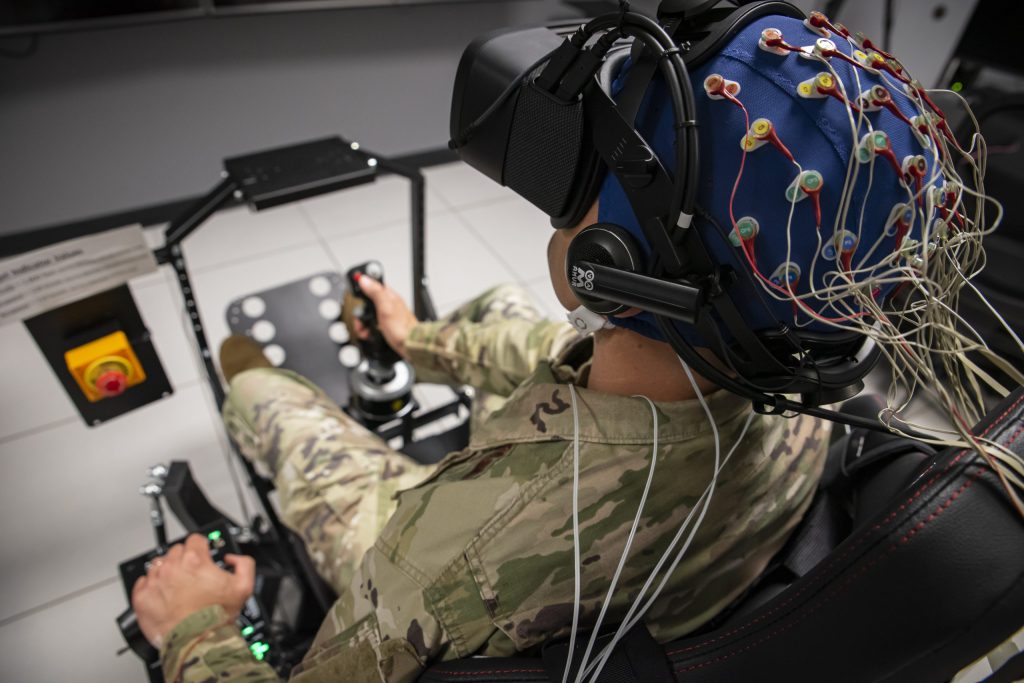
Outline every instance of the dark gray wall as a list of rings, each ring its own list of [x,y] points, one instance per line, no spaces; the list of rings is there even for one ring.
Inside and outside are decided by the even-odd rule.
[[[469,39],[492,28],[577,16],[574,10],[554,0],[523,0],[314,12],[197,20],[43,36],[38,53],[27,59],[0,58],[0,234],[160,203],[198,194],[212,185],[225,156],[338,132],[384,154],[406,153],[445,145],[451,89],[458,58]],[[894,40],[900,57],[925,84],[935,84],[976,1],[916,0],[895,5]],[[847,0],[840,19],[875,36],[879,35],[882,0]],[[634,7],[652,13],[657,0],[636,0]],[[805,11],[823,3],[812,0],[797,0]],[[0,40],[0,47],[14,48],[17,41]],[[934,11],[939,5],[947,9],[940,20]]]
[[[492,28],[576,16],[575,10],[554,1],[523,0],[516,2],[491,2],[297,13],[195,20],[43,36],[37,53],[28,59],[0,58],[0,234],[160,203],[204,192],[215,182],[222,157],[337,132],[368,147],[385,154],[412,152],[445,145],[453,75],[463,48],[474,36]],[[3,47],[15,48],[14,39],[0,42]]]

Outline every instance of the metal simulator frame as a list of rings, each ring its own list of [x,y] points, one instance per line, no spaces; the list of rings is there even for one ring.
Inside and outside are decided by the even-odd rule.
[[[156,549],[122,563],[120,568],[127,595],[148,562],[167,548],[160,498],[164,498],[188,532],[203,532],[210,540],[214,558],[221,550],[220,537],[256,557],[258,575],[269,565],[269,579],[258,583],[248,623],[239,625],[258,659],[266,659],[285,673],[305,649],[334,599],[329,588],[318,576],[300,539],[284,526],[271,501],[272,483],[259,475],[248,460],[238,457],[258,499],[265,527],[251,529],[237,525],[208,502],[183,461],[151,469],[151,481],[139,491],[151,499],[151,518],[156,536]],[[188,270],[182,242],[218,210],[235,201],[243,201],[256,211],[374,181],[381,172],[405,177],[410,183],[413,308],[419,320],[436,318],[425,271],[425,181],[420,171],[367,152],[338,136],[226,159],[221,181],[167,226],[164,246],[153,251],[158,263],[172,266],[211,391],[219,407],[225,401],[225,392],[211,352]],[[459,390],[452,401],[418,414],[410,410],[395,420],[370,426],[384,441],[402,436],[405,449],[412,444],[412,431],[470,406],[469,393]],[[117,619],[130,648],[145,660],[151,681],[163,680],[156,652],[144,641],[130,608]],[[466,439],[469,422],[435,437],[437,449],[451,449],[451,438]],[[289,604],[276,628],[269,627],[279,600]],[[267,623],[267,635],[252,624]]]

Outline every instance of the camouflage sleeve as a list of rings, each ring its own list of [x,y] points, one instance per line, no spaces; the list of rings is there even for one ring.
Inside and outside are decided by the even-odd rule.
[[[504,284],[491,288],[438,321],[421,323],[412,329],[406,341],[406,350],[420,381],[456,385],[468,384],[481,391],[506,397],[533,371],[540,360],[556,355],[578,335],[567,322],[550,322],[533,306],[531,295],[518,285]]]
[[[578,335],[567,322],[541,321],[535,322],[519,319],[510,319],[494,322],[478,323],[456,320],[421,323],[413,328],[406,341],[406,351],[420,381],[456,385],[467,384],[479,390],[507,397],[533,372],[540,361],[556,355]]]
[[[164,680],[168,683],[203,683],[214,680],[220,681],[241,680],[256,683],[276,682],[281,681],[269,664],[255,659],[234,623],[221,606],[215,605],[194,613],[177,625],[168,636],[161,651],[161,657]]]

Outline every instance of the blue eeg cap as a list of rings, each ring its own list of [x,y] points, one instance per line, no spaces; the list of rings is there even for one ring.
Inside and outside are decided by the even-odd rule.
[[[744,254],[730,243],[729,200],[742,156],[741,141],[747,131],[742,110],[726,99],[712,100],[704,91],[703,80],[715,72],[741,85],[737,98],[747,107],[751,124],[756,118],[769,118],[781,140],[805,170],[820,171],[825,183],[820,193],[822,245],[831,241],[850,157],[857,149],[847,108],[835,98],[809,99],[797,95],[797,85],[828,69],[821,62],[791,53],[783,57],[760,49],[757,44],[764,28],[779,28],[786,43],[798,46],[811,45],[820,37],[794,18],[771,16],[757,20],[738,32],[720,53],[690,74],[694,91],[700,148],[700,181],[697,203],[718,222],[720,230],[707,220],[695,217],[692,229],[698,229],[715,261],[749,270]],[[809,198],[792,205],[784,193],[797,175],[797,168],[778,150],[769,144],[747,154],[742,178],[734,203],[734,215],[755,217],[760,227],[754,246],[759,271],[768,277],[787,260],[786,224],[792,206],[790,260],[798,265],[802,274],[794,290],[798,294],[809,292],[813,258],[815,290],[824,286],[824,274],[837,269],[837,262],[824,258],[818,247],[813,207]],[[882,235],[895,205],[911,201],[889,161],[877,156],[873,165],[860,165],[846,221],[837,228],[859,234],[854,266]],[[673,113],[666,86],[658,76],[649,87],[637,117],[637,129],[651,145],[671,175],[675,166]],[[737,306],[755,330],[778,327],[779,321],[794,324],[793,302],[775,300],[746,277],[730,291]],[[841,78],[851,101],[877,83],[887,88],[898,107],[909,119],[919,113],[895,78],[884,79],[832,57],[831,66]],[[619,224],[631,232],[649,257],[649,247],[622,187],[612,173],[607,174],[599,195],[599,221]],[[935,162],[934,151],[924,149],[909,126],[886,109],[865,114],[873,129],[886,131],[898,162],[908,155],[924,154],[931,175]],[[663,341],[652,314],[644,313],[628,318],[613,318],[614,324]],[[897,237],[885,236],[864,266],[871,266],[893,252]],[[677,327],[693,344],[707,346],[692,326],[677,321]],[[809,329],[828,330],[828,326],[800,312],[799,321]],[[825,301],[804,300],[829,318],[838,315]],[[849,55],[855,50],[842,36],[832,36],[839,50]],[[921,221],[917,219],[906,239],[920,239]],[[621,90],[628,62],[616,80],[614,92]],[[888,295],[893,285],[880,285],[879,298]],[[865,124],[857,134],[858,138],[868,131]]]

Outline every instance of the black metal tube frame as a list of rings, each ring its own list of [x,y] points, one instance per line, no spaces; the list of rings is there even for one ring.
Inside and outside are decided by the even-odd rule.
[[[205,195],[192,204],[176,219],[171,222],[165,231],[165,245],[153,251],[158,263],[171,265],[186,308],[191,332],[196,342],[216,405],[221,409],[226,396],[210,350],[182,248],[183,241],[223,206],[237,198],[238,183],[225,172],[221,181]],[[425,180],[420,170],[376,156],[379,170],[404,177],[410,181],[411,235],[414,312],[419,320],[435,320],[436,313],[428,288],[425,257]],[[286,541],[290,556],[285,559],[298,575],[326,614],[332,604],[322,585],[309,578],[316,574],[304,551],[296,546],[297,540],[283,524],[268,495],[273,489],[272,483],[260,476],[249,461],[240,455],[236,445],[232,442],[232,449],[242,464],[259,501],[262,512],[278,539]],[[410,415],[398,426],[381,432],[381,437],[387,439],[403,434],[408,441],[414,428],[456,411],[469,400],[464,393],[457,390],[457,400],[414,418]]]

